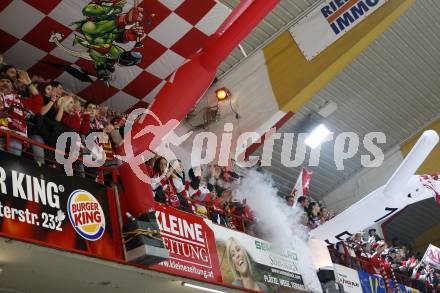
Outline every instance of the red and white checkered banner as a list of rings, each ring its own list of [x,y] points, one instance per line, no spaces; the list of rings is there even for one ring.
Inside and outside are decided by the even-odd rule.
[[[208,36],[215,32],[230,13],[230,9],[214,0],[141,0],[139,6],[144,8],[142,26],[147,35],[143,42],[143,47],[133,49],[135,41],[117,45],[124,49],[139,52],[142,56],[140,63],[134,66],[123,66],[115,65],[114,77],[107,85],[96,78],[96,71],[93,62],[67,53],[49,39],[54,32],[61,35],[60,44],[69,50],[80,51],[82,46],[72,45],[76,35],[81,37],[81,32],[75,27],[74,23],[85,19],[83,8],[90,3],[110,2],[101,0],[1,0],[0,8],[0,53],[4,54],[5,61],[31,73],[37,73],[46,78],[59,80],[68,89],[87,100],[106,105],[118,112],[129,111],[136,108],[149,106],[168,78],[189,56],[201,49]],[[70,73],[73,69],[86,73],[92,79],[87,81],[76,78]],[[134,5],[133,0],[128,0],[124,7],[122,14],[127,13]]]

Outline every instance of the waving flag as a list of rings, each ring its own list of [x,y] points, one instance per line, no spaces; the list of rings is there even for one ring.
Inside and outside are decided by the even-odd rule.
[[[425,263],[433,266],[437,269],[440,269],[440,248],[437,247],[431,244],[430,244],[426,251],[424,256],[422,260]]]
[[[308,170],[307,169],[303,167],[300,173],[292,191],[291,194],[297,198],[301,196],[305,196],[308,194],[310,181],[312,176],[312,171]]]

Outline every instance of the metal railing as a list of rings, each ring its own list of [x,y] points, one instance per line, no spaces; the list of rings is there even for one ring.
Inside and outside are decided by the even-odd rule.
[[[251,234],[251,227],[255,220],[236,214],[232,211],[222,210],[215,206],[213,202],[203,202],[188,198],[188,201],[193,207],[202,206],[206,209],[206,215],[197,211],[197,209],[193,209],[193,214],[211,219],[215,223],[220,224],[228,228]],[[45,152],[50,152],[57,153],[61,155],[68,155],[63,151],[24,136],[10,130],[0,129],[0,137],[4,138],[4,152],[10,152],[14,148],[11,144],[11,139],[16,140],[21,142],[24,146],[21,151],[23,157],[27,157],[30,159],[34,159],[35,155],[32,151],[31,146],[36,146],[45,150]],[[91,174],[74,167],[74,171],[75,175],[79,175],[81,172],[90,178],[94,176],[104,178],[102,183],[104,183],[109,186],[118,182],[118,172],[117,168],[107,167],[97,167],[99,174]],[[51,157],[47,156],[43,158],[46,164],[56,168],[64,170],[63,166]],[[220,223],[216,221],[215,217],[220,217]],[[83,160],[80,156],[77,161],[82,162]],[[110,174],[110,176],[103,176],[106,174]]]
[[[36,146],[41,148],[48,152],[57,153],[63,156],[67,156],[67,153],[63,151],[39,142],[19,134],[13,131],[2,129],[0,129],[0,138],[4,138],[3,146],[5,152],[10,152],[14,149],[11,145],[11,140],[16,140],[22,143],[23,147],[20,151],[21,151],[23,157],[28,157],[34,160],[35,156],[31,149],[31,146]],[[96,175],[77,168],[73,168],[75,174],[83,174],[90,178],[96,177],[98,180],[95,180],[100,183],[105,183],[109,185],[117,182],[118,178],[117,168],[101,166],[95,168],[99,171]],[[45,163],[55,168],[64,170],[63,166],[51,157],[45,156],[44,158]],[[77,161],[83,163],[83,158],[79,157]],[[98,178],[103,178],[101,180]],[[104,176],[109,175],[111,176]]]
[[[376,270],[371,262],[369,258],[363,257],[354,257],[350,255],[346,255],[339,252],[335,249],[329,248],[329,250],[333,263],[339,264],[356,270],[361,270],[368,273],[373,274],[377,274]],[[440,292],[440,289],[436,289],[433,285],[423,281],[414,279],[409,276],[405,275],[394,270],[394,274],[398,282],[399,283],[415,289],[421,290],[421,292],[431,292],[436,293]],[[386,288],[391,290],[394,288]]]
[[[194,207],[201,206],[206,208],[206,214],[202,213],[199,213],[193,209],[194,214],[211,219],[213,222],[231,229],[243,232],[248,234],[252,234],[255,232],[251,228],[255,222],[252,218],[242,215],[234,213],[234,208],[225,209],[217,207],[212,201],[204,202],[198,201],[194,199],[187,199],[190,204]]]
[[[196,215],[210,219],[215,223],[222,225],[228,228],[244,232],[252,235],[251,227],[254,223],[253,219],[233,212],[238,209],[228,208],[222,209],[214,205],[214,202],[198,201],[191,198],[187,198],[188,203],[193,207],[192,212]],[[46,165],[64,170],[63,166],[55,160],[55,156],[46,156],[46,154],[58,154],[64,156],[68,155],[65,151],[61,150],[19,134],[13,131],[0,128],[0,138],[3,138],[4,151],[9,152],[14,149],[11,144],[11,140],[20,141],[23,147],[19,150],[23,156],[35,160],[35,155],[32,151],[32,145],[43,149],[45,154],[43,159]],[[106,167],[97,167],[98,174],[93,174],[86,172],[84,168],[73,167],[74,174],[83,177],[94,178],[102,178],[102,180],[94,180],[109,186],[118,182],[118,173],[117,168]],[[43,116],[36,116],[43,120],[43,124],[51,124],[51,126],[57,125],[63,127],[61,122],[54,121]],[[13,107],[5,108],[0,113],[0,118],[9,118]],[[35,124],[29,119],[26,121],[28,128],[34,128]],[[19,106],[19,110],[26,112],[28,117],[32,116],[28,110]],[[197,212],[197,206],[203,206],[205,213]],[[84,165],[82,155],[76,161]],[[104,176],[104,174],[109,174],[112,176]]]

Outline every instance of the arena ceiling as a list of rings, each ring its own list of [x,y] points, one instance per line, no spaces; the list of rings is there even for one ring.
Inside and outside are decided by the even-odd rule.
[[[286,30],[310,10],[324,1],[322,0],[282,0],[275,8],[249,35],[241,44],[246,54],[249,55],[260,49],[278,35]],[[236,48],[220,67],[218,74],[219,79],[227,72],[231,70],[242,62],[246,58],[240,49]],[[237,5],[241,0],[218,0],[226,6],[231,9]]]
[[[385,153],[389,152],[434,120],[439,119],[440,95],[440,85],[438,77],[440,76],[440,38],[437,32],[440,30],[440,22],[437,16],[440,12],[440,2],[417,0],[414,5],[335,78],[317,94],[281,128],[279,132],[303,132],[319,122],[323,123],[332,131],[337,134],[341,132],[351,131],[359,134],[361,138],[368,132],[381,131],[386,134],[387,142],[382,147]],[[353,159],[344,161],[345,170],[337,171],[334,161],[334,143],[325,143],[322,148],[319,167],[309,167],[314,172],[310,192],[314,198],[321,199],[357,173],[361,171],[360,156],[366,152],[362,149]],[[283,196],[290,193],[301,168],[287,168],[280,163],[281,143],[275,144],[275,152],[271,167],[266,168],[273,176],[275,183]],[[317,111],[328,101],[334,101],[338,106],[337,110],[326,119],[320,120]]]
[[[412,243],[425,232],[428,231],[438,223],[440,223],[440,205],[436,203],[433,199],[427,199],[411,205],[392,218],[384,227],[384,232],[388,239],[398,238],[402,243]],[[428,247],[429,242],[423,243],[423,247]],[[430,240],[439,241],[438,237]]]

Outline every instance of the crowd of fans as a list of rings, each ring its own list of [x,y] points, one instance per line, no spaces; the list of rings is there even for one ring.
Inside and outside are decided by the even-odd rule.
[[[377,234],[375,229],[370,229],[366,235],[362,232],[357,233],[347,240],[339,242],[335,245],[329,246],[333,262],[357,269],[360,269],[369,273],[383,276],[385,280],[393,280],[417,289],[423,292],[440,292],[440,271],[429,265],[422,262],[422,255],[411,251],[407,246],[400,244],[397,238],[392,241],[387,243]]]
[[[76,145],[82,155],[91,154],[93,158],[100,156],[105,160],[105,166],[111,166],[115,164],[111,136],[116,134],[125,122],[125,116],[117,114],[106,107],[97,105],[91,102],[86,102],[76,95],[66,90],[60,82],[53,80],[48,80],[37,74],[30,76],[26,71],[20,70],[12,65],[5,64],[0,54],[0,129],[4,129],[39,143],[29,145],[26,140],[11,138],[9,144],[9,152],[18,156],[25,155],[31,156],[40,166],[44,164],[55,165],[55,153],[41,146],[46,145],[55,149],[59,135],[65,132],[74,132],[80,135],[81,140]],[[83,177],[87,176],[93,178],[97,176],[98,168],[88,168],[78,160],[74,166],[76,173]],[[84,147],[84,139],[92,132],[100,133],[95,144],[100,147],[96,150],[90,150]],[[0,136],[0,150],[5,150],[5,136]],[[69,144],[66,153],[70,150]]]
[[[125,120],[124,116],[117,115],[106,107],[100,106],[90,102],[85,102],[79,97],[65,90],[60,82],[52,80],[47,80],[38,75],[29,76],[28,72],[17,69],[14,65],[6,65],[0,55],[0,129],[4,129],[39,143],[29,145],[22,139],[11,138],[9,144],[9,152],[18,156],[29,155],[40,165],[47,164],[54,165],[55,161],[54,152],[47,149],[43,145],[56,148],[57,139],[63,132],[75,132],[81,136],[80,150],[82,155],[89,154],[98,156],[97,152],[83,147],[85,138],[89,133],[96,132],[101,134],[97,143],[104,152],[105,160],[105,166],[111,166],[116,164],[113,153],[112,144],[120,143],[123,136],[122,131]],[[249,209],[244,202],[233,201],[231,186],[240,179],[238,174],[231,169],[214,166],[199,167],[190,169],[187,177],[180,161],[168,162],[164,157],[156,157],[147,162],[150,177],[158,178],[152,185],[157,201],[191,213],[196,213],[202,216],[207,217],[222,225],[243,230],[245,223],[251,221],[252,217]],[[98,177],[98,169],[86,167],[79,159],[74,165],[74,169],[77,175],[94,178]],[[5,150],[5,137],[0,135],[0,150]],[[70,146],[65,150],[69,152]],[[244,216],[248,221],[243,220]]]
[[[313,229],[331,219],[335,216],[334,212],[330,211],[318,201],[311,201],[308,197],[304,196],[300,196],[297,200],[297,204],[304,210],[304,214],[302,218],[302,223],[307,226],[311,229]],[[291,195],[286,197],[286,201],[289,206],[293,207],[295,204],[295,196]]]
[[[4,62],[3,58],[0,54],[0,128],[16,134],[27,139],[10,138],[8,151],[14,155],[31,157],[40,166],[46,164],[56,167],[55,152],[43,146],[56,148],[57,140],[63,132],[76,132],[82,140],[74,146],[79,147],[80,155],[91,154],[94,158],[104,154],[105,166],[114,166],[117,162],[114,155],[112,145],[117,145],[123,141],[123,132],[126,116],[116,114],[106,107],[83,101],[80,97],[66,90],[60,82],[53,80],[48,80],[37,74],[31,76],[26,72]],[[253,216],[245,201],[237,201],[233,199],[231,187],[238,182],[240,177],[233,169],[235,167],[203,166],[190,169],[187,177],[181,161],[168,162],[164,157],[156,157],[146,163],[150,177],[157,179],[152,184],[156,201],[191,213],[210,218],[217,223],[243,231],[250,226]],[[98,168],[91,168],[84,165],[81,160],[77,160],[73,166],[76,175],[98,179]],[[90,150],[85,147],[85,138],[91,133],[101,133],[95,144],[99,146],[99,150]],[[0,150],[6,150],[5,135],[0,135]],[[73,146],[67,145],[66,154]]]
[[[367,233],[361,232],[357,233],[345,241],[341,241],[335,245],[330,245],[329,250],[331,254],[333,262],[356,269],[360,269],[369,273],[381,275],[387,280],[395,280],[396,282],[403,283],[424,292],[440,292],[440,271],[431,266],[422,262],[422,255],[419,253],[414,253],[406,246],[399,243],[398,239],[395,239],[389,243],[385,242],[376,232],[376,229],[370,229]],[[301,196],[295,201],[295,196],[291,195],[286,198],[287,205],[292,206],[297,205],[304,209],[304,213],[302,223],[310,229],[313,229],[336,216],[319,202],[313,201],[309,197]]]
[[[232,190],[233,186],[239,184],[241,176],[235,169],[237,167],[232,159],[229,167],[222,167],[215,165],[209,165],[193,167],[188,170],[188,175],[186,175],[184,166],[180,160],[176,160],[169,162],[163,157],[155,157],[147,162],[148,175],[152,178],[152,187],[156,201],[190,213],[194,213],[203,217],[209,218],[216,223],[234,229],[242,231],[250,232],[250,228],[254,220],[254,215],[244,199],[240,201],[234,198]]]

